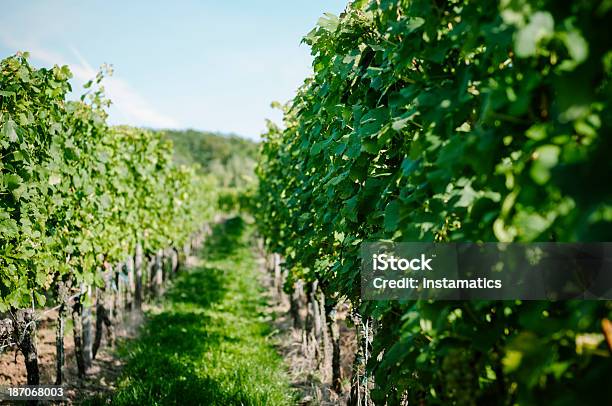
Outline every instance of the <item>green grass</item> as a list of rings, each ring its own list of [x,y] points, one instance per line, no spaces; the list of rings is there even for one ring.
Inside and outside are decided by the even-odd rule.
[[[256,273],[257,266],[250,245],[250,227],[239,217],[217,226],[202,253],[203,264],[179,275],[158,309],[151,312],[139,338],[127,344],[119,351],[128,361],[111,403],[119,405],[282,405],[295,403],[281,360],[268,338],[270,331],[260,310],[265,304]]]

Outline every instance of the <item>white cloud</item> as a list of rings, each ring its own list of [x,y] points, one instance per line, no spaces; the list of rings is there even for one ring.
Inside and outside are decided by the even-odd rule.
[[[162,128],[175,128],[179,127],[178,122],[170,116],[162,114],[154,110],[149,104],[144,97],[139,94],[124,80],[116,76],[112,76],[104,79],[103,84],[107,95],[111,100],[118,111],[127,122],[119,122],[115,119],[111,120],[118,123],[125,123]],[[87,76],[85,80],[89,80],[95,76],[96,72],[75,48],[71,47],[73,53],[79,62],[77,66],[81,72],[79,74],[85,73]]]
[[[104,79],[103,84],[107,97],[113,102],[110,113],[110,121],[115,124],[123,124],[159,128],[177,128],[181,126],[173,117],[156,111],[145,98],[132,88],[128,82],[117,76],[112,76]],[[94,78],[97,72],[74,47],[70,49],[79,63],[69,63],[63,55],[47,50],[33,43],[19,41],[0,33],[0,40],[5,46],[17,50],[28,51],[33,59],[48,65],[69,65],[76,81],[81,85],[89,80]]]

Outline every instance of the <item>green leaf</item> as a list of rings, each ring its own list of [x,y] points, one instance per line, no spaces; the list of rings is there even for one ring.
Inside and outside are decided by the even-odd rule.
[[[554,34],[554,20],[552,16],[549,12],[537,11],[531,17],[529,24],[519,30],[516,35],[515,42],[515,51],[518,56],[523,58],[532,56],[536,54],[537,46],[540,41],[544,39],[549,38]]]
[[[405,20],[405,33],[409,33],[417,29],[422,26],[425,22],[425,19],[420,17],[410,17]]]
[[[322,28],[328,31],[333,32],[337,29],[339,22],[339,21],[338,17],[333,14],[329,13],[324,13],[324,16],[320,18],[319,19],[317,24]]]
[[[17,142],[18,140],[17,130],[17,126],[15,122],[11,119],[8,119],[4,124],[2,128],[2,132],[3,136],[7,138],[10,142]]]
[[[49,178],[48,182],[50,186],[51,185],[56,185],[60,183],[61,181],[61,176],[58,174],[52,174]]]
[[[400,202],[397,200],[393,200],[388,203],[385,209],[384,216],[384,227],[386,232],[391,232],[397,229],[400,217]]]
[[[402,172],[403,176],[407,177],[411,175],[418,167],[418,161],[414,161],[408,158],[404,158],[401,165]]]
[[[362,150],[374,155],[378,154],[380,150],[377,144],[376,140],[367,139],[363,140],[363,141],[361,146]]]
[[[589,51],[588,44],[579,31],[575,29],[573,29],[565,33],[560,34],[560,36],[567,49],[572,61],[564,61],[561,66],[562,69],[567,70],[575,69],[573,68],[587,59]]]
[[[22,184],[23,180],[21,177],[15,174],[7,173],[1,176],[6,187],[9,190],[13,190],[17,188]]]
[[[400,119],[394,120],[392,126],[393,130],[400,132],[403,128],[405,128],[410,120],[410,118],[404,118]]]
[[[37,291],[34,291],[34,295],[36,299],[36,302],[38,306],[43,307],[46,303],[46,299],[45,295],[42,294]]]
[[[545,145],[536,149],[534,153],[534,161],[531,167],[530,173],[533,180],[538,184],[543,185],[550,179],[550,169],[557,165],[560,152],[560,148],[555,145]]]
[[[537,141],[545,139],[547,135],[546,130],[546,125],[544,124],[534,124],[526,131],[525,135],[529,138]]]

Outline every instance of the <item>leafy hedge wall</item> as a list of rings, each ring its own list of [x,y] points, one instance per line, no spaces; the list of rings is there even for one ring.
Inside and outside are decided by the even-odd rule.
[[[402,399],[438,404],[576,404],[605,399],[605,387],[612,373],[612,363],[600,329],[601,318],[612,316],[612,304],[605,302],[362,302],[359,297],[359,245],[363,240],[431,241],[610,241],[612,236],[612,159],[611,114],[610,110],[612,59],[608,26],[612,5],[608,1],[400,1],[354,1],[339,18],[327,14],[304,40],[312,48],[314,75],[306,79],[295,98],[285,108],[284,130],[270,123],[257,171],[260,179],[258,219],[270,249],[285,256],[291,279],[318,280],[328,296],[347,297],[362,316],[373,318],[378,326],[368,368],[375,382],[372,398],[380,403],[399,404]]]
[[[34,69],[22,53],[0,61],[0,312],[15,308],[42,306],[59,281],[71,282],[73,287],[102,285],[102,264],[122,262],[140,241],[148,254],[170,246],[179,246],[211,215],[215,205],[212,181],[195,175],[191,168],[173,166],[171,162],[172,146],[157,133],[126,127],[109,127],[106,123],[105,107],[109,104],[99,87],[103,72],[87,85],[91,90],[80,102],[66,101],[71,73],[67,67]]]

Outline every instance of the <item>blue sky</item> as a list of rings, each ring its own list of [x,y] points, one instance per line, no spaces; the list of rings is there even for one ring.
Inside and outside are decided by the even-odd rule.
[[[308,46],[299,43],[325,11],[338,15],[345,7],[347,0],[184,1],[36,1],[11,0],[3,2],[0,20],[0,57],[4,58],[19,50],[30,52],[34,66],[69,65],[74,72],[73,87],[77,94],[82,93],[81,85],[93,76],[101,64],[108,63],[114,66],[114,76],[106,81],[105,88],[113,102],[110,119],[112,123],[161,128],[190,128],[231,133],[257,139],[264,129],[266,117],[280,122],[281,113],[270,108],[271,101],[288,101],[311,70],[311,58]]]

